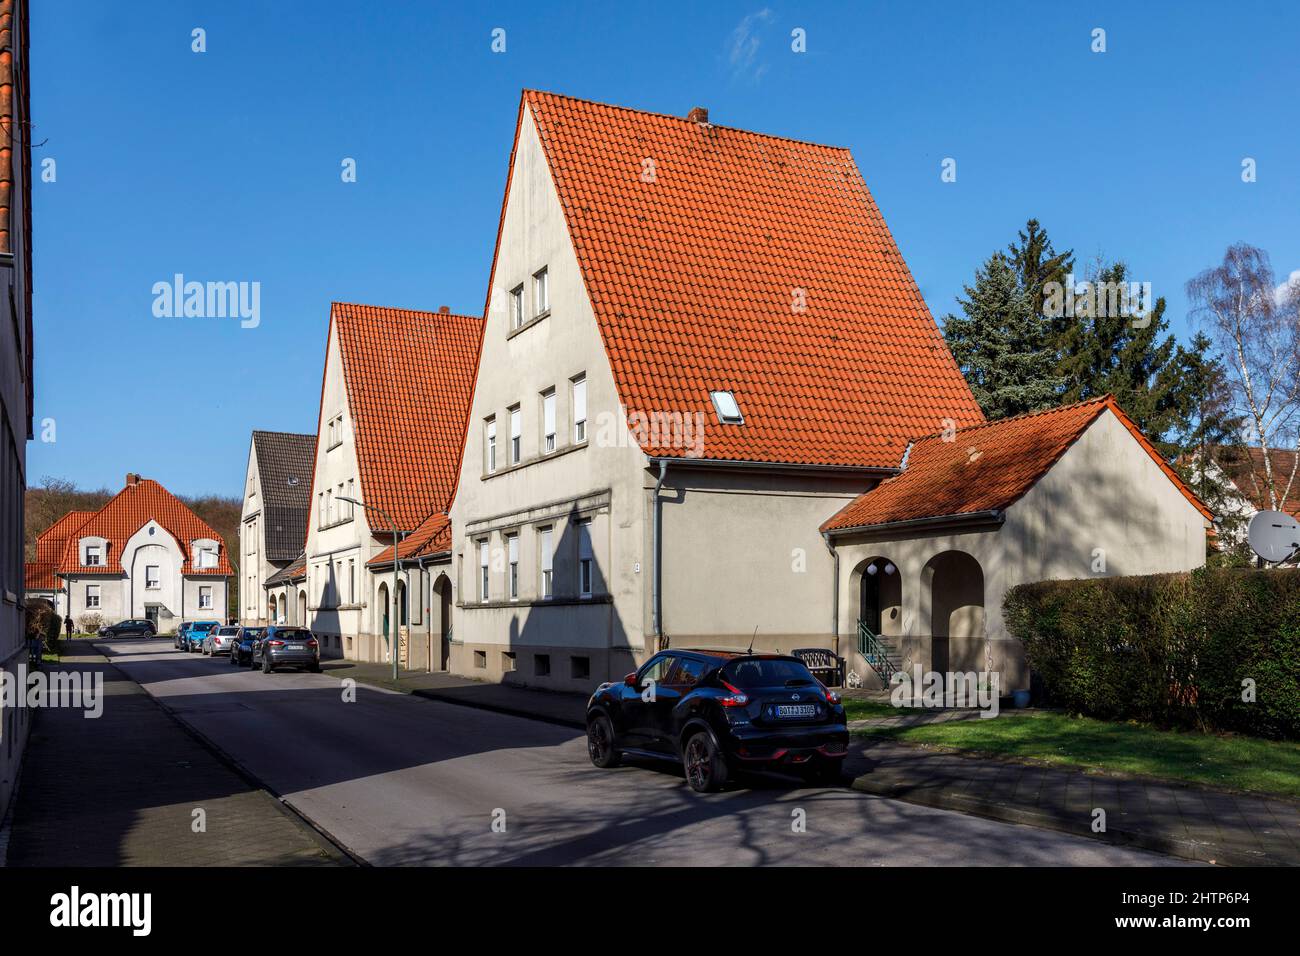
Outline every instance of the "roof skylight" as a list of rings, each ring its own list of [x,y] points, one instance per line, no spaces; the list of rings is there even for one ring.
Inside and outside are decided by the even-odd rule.
[[[743,424],[744,420],[734,395],[731,391],[711,391],[711,397],[720,422],[724,424]]]

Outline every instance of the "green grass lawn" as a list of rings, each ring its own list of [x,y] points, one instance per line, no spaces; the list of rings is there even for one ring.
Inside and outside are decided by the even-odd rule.
[[[848,720],[854,720],[884,717],[892,717],[919,712],[917,708],[896,707],[889,703],[883,701],[846,698],[843,701]]]
[[[1136,723],[1113,723],[1055,712],[1018,713],[1004,711],[999,717],[909,727],[866,728],[855,732],[889,737],[901,741],[1081,767],[1091,770],[1181,780],[1219,787],[1300,798],[1300,743],[1239,736],[1161,730]],[[878,704],[891,712],[898,713],[886,704]]]

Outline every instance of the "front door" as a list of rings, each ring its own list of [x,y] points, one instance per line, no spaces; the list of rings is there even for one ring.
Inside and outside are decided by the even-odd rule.
[[[159,609],[158,605],[146,605],[145,610],[146,619],[154,626],[156,634],[159,620]]]
[[[879,635],[881,628],[881,613],[880,590],[881,568],[874,562],[863,571],[861,577],[860,600],[860,609],[859,618],[874,635]]]

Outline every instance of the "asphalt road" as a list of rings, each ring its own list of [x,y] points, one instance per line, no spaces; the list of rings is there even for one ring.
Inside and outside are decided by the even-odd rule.
[[[126,674],[349,850],[374,865],[930,865],[1167,865],[1182,862],[1053,831],[1002,823],[837,788],[812,788],[775,775],[717,794],[695,795],[672,766],[648,762],[602,771],[590,765],[581,733],[554,725],[357,685],[355,701],[346,702],[337,678],[286,671],[270,675],[232,667],[226,659],[182,654],[165,639],[100,642]]]

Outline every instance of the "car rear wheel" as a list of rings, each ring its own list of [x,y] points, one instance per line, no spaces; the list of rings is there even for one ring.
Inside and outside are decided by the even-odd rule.
[[[315,661],[308,666],[308,671],[312,673],[321,673],[321,666],[319,661]]]
[[[609,719],[603,715],[598,715],[588,723],[588,748],[590,759],[595,766],[603,769],[617,766],[621,758],[621,754],[614,746],[614,733]]]
[[[683,763],[687,781],[691,788],[697,792],[703,793],[717,791],[726,783],[729,774],[725,761],[715,744],[710,734],[702,730],[689,737],[683,751]]]
[[[265,674],[269,674],[273,672],[273,666],[269,655],[264,655],[262,659],[262,672]]]

